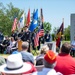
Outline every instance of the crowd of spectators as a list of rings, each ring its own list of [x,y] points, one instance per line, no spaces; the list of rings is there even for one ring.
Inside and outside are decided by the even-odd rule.
[[[34,59],[34,55],[32,53],[28,52],[29,43],[27,41],[23,41],[25,42],[22,42],[22,50],[20,51],[17,50],[17,43],[16,45],[16,49],[15,46],[12,50],[11,48],[11,52],[10,54],[7,58],[6,61],[1,55],[0,58],[0,73],[3,75],[74,75],[75,73],[75,60],[70,54],[71,48],[71,44],[67,42],[66,41],[63,45],[62,43],[62,46],[60,50],[60,53],[58,55],[51,50],[50,51],[47,45],[43,45],[40,50],[40,53],[37,57],[36,55],[36,59]],[[43,65],[42,69],[39,71],[37,68],[37,66],[41,66],[40,67]],[[14,41],[14,39],[12,38],[10,39]],[[18,41],[14,42],[12,43],[14,44]]]

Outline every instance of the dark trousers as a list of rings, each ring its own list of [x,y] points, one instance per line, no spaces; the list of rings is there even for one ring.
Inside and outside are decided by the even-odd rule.
[[[0,53],[2,53],[2,46],[0,44]]]
[[[29,41],[29,45],[28,52],[31,52],[31,43]]]
[[[35,50],[36,49],[34,44],[34,40],[32,40],[32,49]]]
[[[39,46],[37,47],[38,51],[40,48],[40,44],[41,46],[40,38],[39,40]]]
[[[4,53],[6,47],[4,47],[0,45],[0,53]]]

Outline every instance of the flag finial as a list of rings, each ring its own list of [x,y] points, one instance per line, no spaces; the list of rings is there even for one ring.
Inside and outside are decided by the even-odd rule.
[[[64,23],[64,18],[62,18],[62,22]]]

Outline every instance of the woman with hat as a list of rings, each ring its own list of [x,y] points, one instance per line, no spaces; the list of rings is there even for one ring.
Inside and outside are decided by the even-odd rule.
[[[1,73],[2,71],[2,75],[4,75],[3,73],[5,73],[5,75],[19,75],[27,74],[30,75],[28,74],[32,72],[31,71],[33,68],[31,64],[26,62],[24,62],[22,61],[22,57],[20,53],[16,54],[13,54],[9,55],[7,59],[7,63],[1,66],[0,67],[0,71]]]

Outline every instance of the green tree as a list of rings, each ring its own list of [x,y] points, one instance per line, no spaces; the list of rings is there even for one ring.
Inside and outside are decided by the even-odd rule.
[[[11,30],[13,23],[15,17],[17,17],[18,21],[19,19],[23,12],[24,11],[20,9],[13,6],[12,3],[8,4],[7,3],[7,7],[6,9],[2,3],[0,3],[0,28],[4,35],[10,35],[11,34]]]
[[[49,31],[51,31],[51,24],[48,22],[44,22],[44,29],[46,33],[47,29]]]
[[[64,29],[64,34],[65,40],[70,40],[70,25],[68,25],[68,27]]]
[[[70,40],[70,26],[69,24],[67,28],[64,28],[64,35],[63,33],[64,36],[65,41],[66,40]],[[58,28],[59,27],[55,28],[57,27],[54,27],[52,35],[53,38],[55,37],[57,32]],[[55,39],[53,39],[53,40],[54,40]]]
[[[56,40],[55,39],[57,33],[58,27],[54,27],[52,35],[52,40]]]

